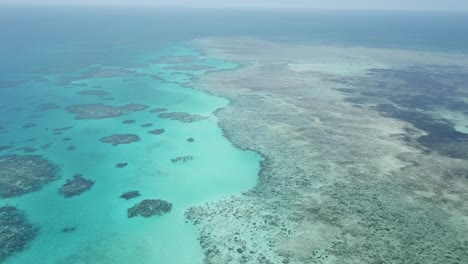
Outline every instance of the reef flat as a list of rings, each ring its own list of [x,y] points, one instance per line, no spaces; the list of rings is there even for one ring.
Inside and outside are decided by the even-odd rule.
[[[193,86],[207,92],[228,98],[230,105],[215,112],[225,135],[239,148],[256,151],[264,156],[257,186],[248,192],[191,208],[185,215],[198,226],[206,263],[458,263],[468,263],[468,149],[467,145],[468,59],[467,55],[409,50],[288,44],[245,38],[205,38],[193,42],[207,56],[239,63],[241,67],[232,71],[214,72],[198,77]]]
[[[87,105],[75,105],[67,107],[67,110],[71,113],[76,115],[75,119],[97,119],[117,117],[132,112],[145,110],[148,106],[136,104],[129,104],[122,106],[117,106],[101,104],[89,104]]]
[[[5,156],[0,156],[0,198],[5,198],[18,196],[39,190],[46,185],[59,178],[58,172],[58,168],[56,165],[40,156],[36,155],[7,155]]]
[[[35,238],[38,232],[38,228],[30,223],[23,212],[12,206],[1,206],[0,209],[0,263],[3,263],[6,259],[8,257],[22,251],[28,246],[29,242]]]
[[[162,215],[168,213],[172,210],[172,203],[170,203],[164,200],[156,199],[146,199],[137,204],[136,204],[127,210],[128,216],[128,218],[132,218],[134,217],[141,216],[147,218],[149,217]]]

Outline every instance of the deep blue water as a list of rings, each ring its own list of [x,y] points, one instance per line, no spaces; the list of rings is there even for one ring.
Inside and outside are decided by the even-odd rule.
[[[143,49],[151,49],[171,42],[188,40],[199,37],[226,35],[241,36],[252,36],[287,41],[315,43],[330,43],[344,45],[357,45],[435,50],[458,52],[468,52],[468,15],[464,13],[441,13],[346,11],[305,11],[291,10],[287,11],[269,10],[216,10],[170,9],[76,8],[72,9],[60,8],[0,8],[0,55],[3,61],[8,61],[0,66],[1,79],[10,78],[17,73],[40,68],[49,65],[62,65],[69,61],[86,64],[105,61],[109,63],[117,63],[125,61],[125,52],[134,57],[136,48]],[[42,45],[68,45],[77,43],[90,46],[85,54],[65,52],[57,56],[42,53],[35,48]],[[119,44],[126,47],[115,51],[108,48]]]

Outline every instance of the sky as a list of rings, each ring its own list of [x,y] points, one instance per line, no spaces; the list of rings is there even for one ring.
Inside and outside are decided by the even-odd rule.
[[[403,10],[417,10],[468,11],[468,0],[237,0],[233,1],[225,0],[0,0],[0,4],[27,5],[98,5],[121,6],[149,6],[192,7],[218,7],[237,8],[244,7],[267,8],[320,8],[343,9],[364,9]]]

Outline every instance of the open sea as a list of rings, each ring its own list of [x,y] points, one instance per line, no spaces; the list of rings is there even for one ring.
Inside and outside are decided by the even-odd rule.
[[[286,42],[412,49],[468,54],[468,15],[459,13],[440,13],[325,11],[227,10],[89,8],[35,8],[1,7],[0,13],[0,163],[7,157],[22,155],[41,157],[57,167],[56,178],[33,190],[17,195],[0,198],[0,206],[11,205],[22,211],[35,228],[28,231],[35,236],[27,246],[18,244],[19,251],[0,260],[4,264],[57,263],[86,263],[197,264],[203,262],[203,253],[195,227],[183,216],[189,207],[213,201],[222,196],[239,194],[254,187],[263,157],[256,152],[237,149],[224,135],[213,112],[228,105],[229,100],[199,91],[192,84],[194,78],[215,71],[227,71],[243,65],[208,57],[191,44],[192,39],[213,36],[246,36]],[[170,203],[172,210],[156,217],[130,217],[128,209],[147,199],[157,199]],[[59,190],[77,174],[94,183],[88,188],[68,198]],[[138,191],[140,195],[127,200],[119,196],[129,191]],[[136,136],[137,140],[121,143],[119,136]],[[114,141],[108,142],[104,138],[113,136]],[[128,106],[138,106],[137,111]]]

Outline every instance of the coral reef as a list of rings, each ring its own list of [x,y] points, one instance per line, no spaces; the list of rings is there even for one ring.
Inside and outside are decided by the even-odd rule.
[[[165,68],[167,69],[177,71],[203,71],[213,70],[217,69],[209,66],[197,65],[175,65],[177,66],[172,66]]]
[[[151,113],[158,113],[167,111],[169,109],[163,108],[156,108],[149,111]]]
[[[127,200],[135,198],[141,196],[140,192],[138,191],[129,191],[124,193],[119,197],[126,200]]]
[[[24,213],[15,207],[6,205],[0,207],[0,263],[4,263],[7,258],[26,249],[31,241],[36,237],[38,232],[38,228],[32,225],[27,219]]]
[[[468,70],[467,56],[461,55],[382,49],[293,45],[245,39],[206,39],[195,42],[207,55],[236,62],[245,66],[232,71],[214,72],[198,78],[194,86],[210,93],[228,98],[231,104],[215,113],[226,137],[241,149],[257,151],[265,157],[259,173],[257,186],[248,192],[191,208],[185,215],[199,227],[201,245],[205,253],[204,263],[300,264],[311,263],[447,263],[458,264],[468,262],[467,209],[468,167],[463,119],[455,119],[466,111]]]
[[[52,131],[56,132],[60,132],[69,130],[73,128],[72,126],[66,126],[68,127],[63,127],[52,129]]]
[[[116,163],[116,168],[123,168],[127,166],[129,164],[127,163],[118,163],[117,165]]]
[[[62,233],[71,233],[77,230],[77,227],[73,226],[69,227],[65,227],[60,230]]]
[[[128,218],[131,218],[135,217],[140,216],[147,218],[149,217],[162,215],[168,213],[172,210],[172,204],[164,200],[156,199],[146,199],[137,204],[136,204],[127,210]]]
[[[189,56],[175,56],[169,55],[167,56],[161,57],[157,59],[152,61],[152,63],[159,64],[173,64],[188,63],[193,62],[196,58],[197,57]]]
[[[117,134],[113,135],[101,138],[100,141],[104,143],[110,143],[114,146],[116,146],[122,144],[129,144],[134,142],[138,142],[140,140],[139,136],[138,136],[134,134]]]
[[[165,133],[165,129],[154,129],[156,130],[152,130],[148,132],[148,133],[156,135],[159,135]]]
[[[0,151],[9,150],[7,149],[11,149],[15,146],[9,145],[1,145],[0,147]]]
[[[44,111],[56,109],[62,108],[60,106],[55,103],[43,103],[45,104],[41,104],[38,108],[37,111],[41,112]]]
[[[131,124],[136,122],[137,121],[130,119],[126,119],[128,120],[125,120],[121,123],[127,124]]]
[[[117,106],[102,104],[87,104],[85,105],[78,105],[70,106],[66,108],[69,112],[75,115],[75,119],[98,119],[116,117],[124,115],[128,113],[138,111],[143,111],[149,107],[144,105],[138,104],[129,104],[122,106]]]
[[[188,155],[186,156],[181,156],[171,159],[171,162],[174,163],[180,162],[184,162],[184,163],[190,160],[193,160],[193,156]]]
[[[188,137],[187,142],[189,142],[191,143],[195,141],[194,138],[189,138]]]
[[[33,147],[21,147],[23,148],[19,148],[15,150],[21,151],[25,153],[32,153],[37,151],[37,149]]]
[[[38,155],[8,155],[4,156],[0,156],[0,197],[3,198],[13,197],[40,190],[42,187],[59,178],[59,170],[57,166],[49,161]]]
[[[109,94],[106,91],[102,90],[81,90],[83,91],[79,91],[75,94],[81,95],[94,96],[100,97],[103,97]]]
[[[139,126],[145,128],[150,127],[154,125],[151,123],[146,123]]]
[[[45,150],[49,148],[53,145],[52,143],[48,143],[46,144],[45,144],[39,147],[43,150]]]
[[[37,126],[35,123],[25,123],[22,128],[26,129],[29,128]]]
[[[73,179],[67,179],[66,183],[59,189],[59,193],[66,198],[79,195],[88,190],[93,186],[95,182],[89,179],[85,179],[81,174],[75,174],[74,176],[73,174]]]
[[[186,123],[190,123],[200,121],[208,118],[208,117],[200,115],[195,114],[191,114],[183,112],[172,112],[168,113],[162,113],[158,114],[158,117],[165,119],[177,120],[178,121]]]
[[[77,149],[77,148],[78,147],[71,145],[67,147],[68,152],[69,151],[73,151]]]

